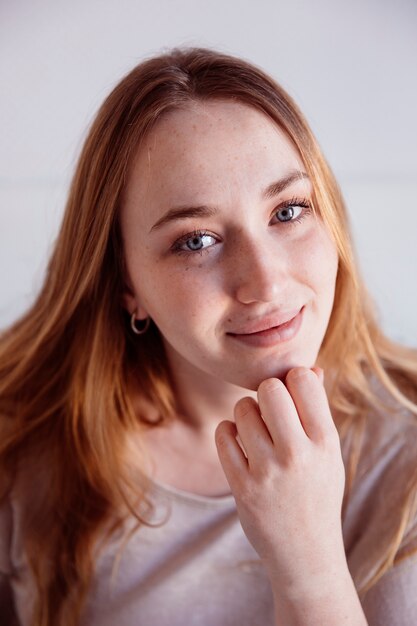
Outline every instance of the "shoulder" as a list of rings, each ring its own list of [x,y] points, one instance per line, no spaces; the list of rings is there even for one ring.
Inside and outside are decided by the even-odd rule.
[[[9,484],[4,496],[0,499],[0,571],[6,574],[11,574],[15,577],[27,573],[29,567],[25,551],[26,537],[33,531],[36,518],[33,513],[34,508],[47,510],[47,503],[43,497],[42,480],[46,486],[45,473],[41,471],[40,461],[37,465],[32,463],[30,455],[26,455],[24,464],[15,473]]]
[[[389,393],[374,381],[381,407],[367,412],[363,419],[359,453],[357,457],[353,454],[350,462],[358,463],[354,479],[351,485],[344,514],[343,527],[346,551],[351,572],[361,579],[373,569],[375,573],[383,564],[400,556],[415,544],[417,549],[417,416],[393,400]],[[345,465],[349,462],[342,443]]]
[[[414,591],[417,584],[417,416],[400,404],[396,404],[385,390],[378,388],[378,396],[382,403],[381,409],[367,412],[363,421],[362,443],[356,475],[346,509],[343,526],[346,554],[350,572],[360,596],[365,614],[370,624],[389,624],[393,626],[403,626],[417,622],[417,604]]]
[[[342,451],[346,462],[353,447],[354,433],[357,432],[360,445],[360,453],[358,459],[358,468],[355,480],[355,485],[358,489],[362,484],[374,485],[388,475],[395,481],[402,479],[401,470],[410,471],[417,459],[417,415],[413,413],[394,399],[378,380],[374,376],[370,381],[370,387],[377,398],[380,406],[366,411],[358,421],[359,429],[353,428],[356,417],[352,421],[352,427],[345,440],[342,444]]]
[[[388,484],[395,486],[399,481],[402,485],[406,477],[413,468],[417,458],[417,416],[401,406],[396,410],[390,410],[369,411],[365,416],[363,424],[362,443],[356,482],[357,487],[368,484],[374,486],[382,481],[387,488]]]

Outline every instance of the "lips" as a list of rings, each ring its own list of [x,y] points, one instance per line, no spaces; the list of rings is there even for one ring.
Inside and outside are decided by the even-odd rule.
[[[289,311],[271,314],[262,318],[249,323],[232,332],[226,333],[230,335],[249,335],[280,326],[292,320],[300,311],[302,307],[297,308]]]
[[[303,325],[303,321],[305,306],[303,306],[293,318],[285,322],[284,319],[289,317],[294,312],[288,312],[284,315],[276,316],[270,316],[257,321],[258,327],[265,326],[268,319],[268,324],[272,324],[281,323],[262,330],[250,333],[239,333],[241,334],[227,333],[233,346],[239,345],[240,347],[245,346],[245,349],[253,350],[268,349],[272,348],[282,350],[292,346],[292,341],[296,339]]]

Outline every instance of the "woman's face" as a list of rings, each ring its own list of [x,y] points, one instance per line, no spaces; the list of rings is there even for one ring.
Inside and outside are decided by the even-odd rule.
[[[250,107],[230,101],[211,101],[190,105],[184,110],[171,112],[161,119],[140,147],[127,182],[121,215],[121,225],[130,292],[125,294],[124,304],[131,314],[136,309],[138,318],[151,317],[160,330],[173,371],[201,378],[205,374],[254,391],[261,381],[269,377],[283,378],[291,367],[314,365],[327,327],[333,304],[338,261],[336,248],[323,223],[309,208],[311,186],[298,153],[280,129],[262,113]],[[279,325],[296,316],[290,327],[253,334],[255,330]]]

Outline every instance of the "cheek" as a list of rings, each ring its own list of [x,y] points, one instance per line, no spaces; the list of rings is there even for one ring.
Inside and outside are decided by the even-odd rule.
[[[168,270],[163,262],[149,267],[145,273],[149,278],[143,286],[142,293],[143,301],[153,319],[164,321],[164,326],[171,325],[170,320],[176,327],[191,324],[193,320],[200,319],[213,309],[218,301],[218,290],[213,275],[204,270],[204,266],[200,268],[186,265],[188,263],[178,264],[175,270]]]
[[[316,292],[333,294],[334,290],[338,264],[338,255],[336,247],[324,227],[321,227],[314,230],[304,242],[303,249],[303,266],[306,279],[310,285]]]

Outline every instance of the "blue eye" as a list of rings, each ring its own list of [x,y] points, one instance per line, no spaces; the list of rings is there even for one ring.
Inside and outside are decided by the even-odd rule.
[[[201,255],[209,251],[218,240],[215,236],[204,230],[196,230],[184,235],[174,242],[171,248],[172,253],[183,255],[194,255],[198,253]],[[313,212],[310,203],[305,199],[293,198],[278,206],[273,216],[277,216],[278,223],[285,227],[285,231],[290,228],[295,226]],[[210,239],[215,243],[210,244]]]
[[[279,215],[281,212],[282,218],[283,219],[277,218],[281,220],[280,221],[284,222],[292,220],[293,217],[295,212],[294,210],[294,206],[288,206],[278,210],[275,215]]]
[[[279,222],[291,225],[301,222],[306,216],[312,212],[310,204],[307,200],[303,199],[292,198],[276,209],[275,214],[278,218]],[[279,216],[281,213],[281,219]]]
[[[203,247],[203,240],[208,239],[212,239],[216,241],[213,235],[210,235],[209,232],[196,230],[191,233],[189,233],[182,237],[174,243],[173,251],[180,254],[183,253],[188,254],[197,252],[201,253],[211,246],[207,246]]]

